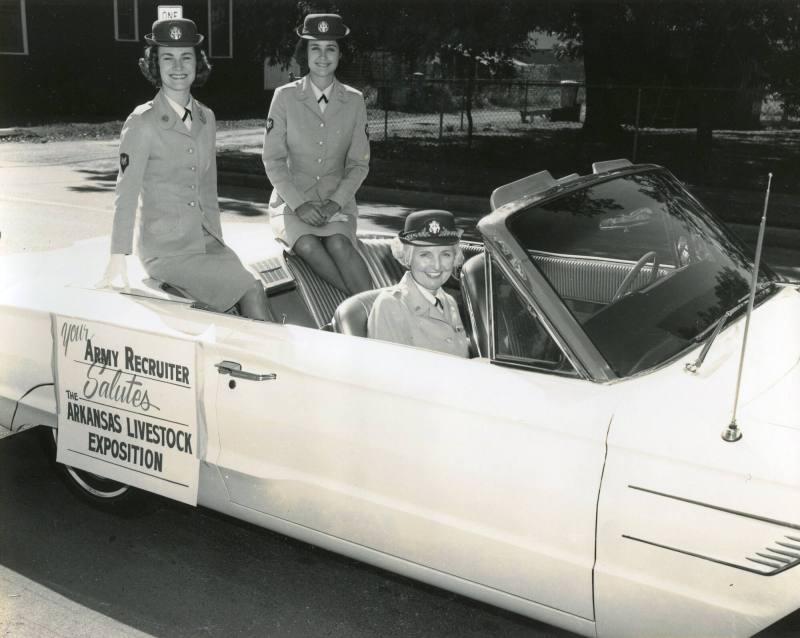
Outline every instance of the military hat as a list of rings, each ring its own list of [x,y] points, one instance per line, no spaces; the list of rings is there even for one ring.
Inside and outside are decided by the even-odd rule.
[[[303,39],[318,40],[337,40],[343,38],[349,34],[350,30],[342,21],[342,18],[337,14],[310,14],[305,17],[302,27],[298,27],[296,30],[297,35]]]
[[[450,212],[443,210],[422,210],[410,214],[405,218],[404,230],[397,235],[402,243],[416,245],[449,245],[458,243],[462,232],[456,228],[454,216]]]
[[[198,34],[196,25],[192,20],[180,18],[178,19],[168,19],[155,21],[152,26],[152,33],[145,35],[144,37],[147,44],[155,46],[178,47],[185,47],[196,46],[203,42],[205,36]]]

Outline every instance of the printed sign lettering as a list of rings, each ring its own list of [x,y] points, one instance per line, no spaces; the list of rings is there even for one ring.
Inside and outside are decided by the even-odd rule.
[[[195,361],[195,343],[68,317],[55,317],[58,418],[58,462],[191,504],[196,504],[199,463],[197,456],[197,391]]]

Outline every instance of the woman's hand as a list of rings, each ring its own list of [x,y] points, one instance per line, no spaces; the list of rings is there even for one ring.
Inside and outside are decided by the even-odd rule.
[[[321,212],[327,221],[334,215],[342,209],[337,203],[329,199],[327,199],[322,203]]]
[[[103,276],[95,285],[96,288],[103,288],[112,287],[115,280],[119,277],[126,292],[129,291],[129,284],[127,272],[127,267],[126,256],[123,254],[111,254],[110,258]]]
[[[295,210],[295,212],[302,221],[313,226],[321,226],[326,222],[326,218],[315,204],[310,201],[304,203]]]

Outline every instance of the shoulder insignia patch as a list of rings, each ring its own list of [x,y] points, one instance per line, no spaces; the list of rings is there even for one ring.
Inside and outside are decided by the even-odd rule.
[[[130,161],[129,159],[129,155],[126,153],[121,153],[120,156],[120,169],[122,173],[124,173]]]
[[[368,126],[369,126],[367,122],[365,125],[365,133],[367,138],[369,139],[370,135],[369,134]]]
[[[267,118],[266,131],[268,135],[274,126],[274,123],[273,118]]]

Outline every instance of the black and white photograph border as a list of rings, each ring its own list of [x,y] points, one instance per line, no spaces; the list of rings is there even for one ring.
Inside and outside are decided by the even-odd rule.
[[[597,636],[752,636],[779,638],[800,635],[800,475],[800,363],[800,153],[800,1],[738,0],[189,0],[168,6],[155,0],[2,0],[0,10],[0,355],[0,636],[538,637]],[[451,278],[430,299],[452,300],[457,314],[442,337],[468,341],[469,358],[365,337],[377,291],[360,292],[349,273],[335,286],[280,220],[302,182],[317,214],[352,223],[357,257],[383,296],[397,295],[406,268],[395,248],[411,213],[449,211],[461,236]],[[259,318],[233,283],[211,291],[214,269],[193,261],[191,275],[169,283],[153,277],[162,246],[214,244],[217,233],[267,298]],[[187,390],[197,394],[190,429],[178,422],[181,377],[164,378],[187,358],[162,343],[191,346]],[[194,51],[191,83],[159,58],[147,70],[147,43],[162,51]],[[194,458],[178,474],[153,478],[169,439]],[[322,110],[314,81],[327,76],[333,47],[335,82]],[[157,93],[186,100],[158,112]],[[158,267],[187,268],[182,250]],[[152,401],[161,415],[141,417]]]

